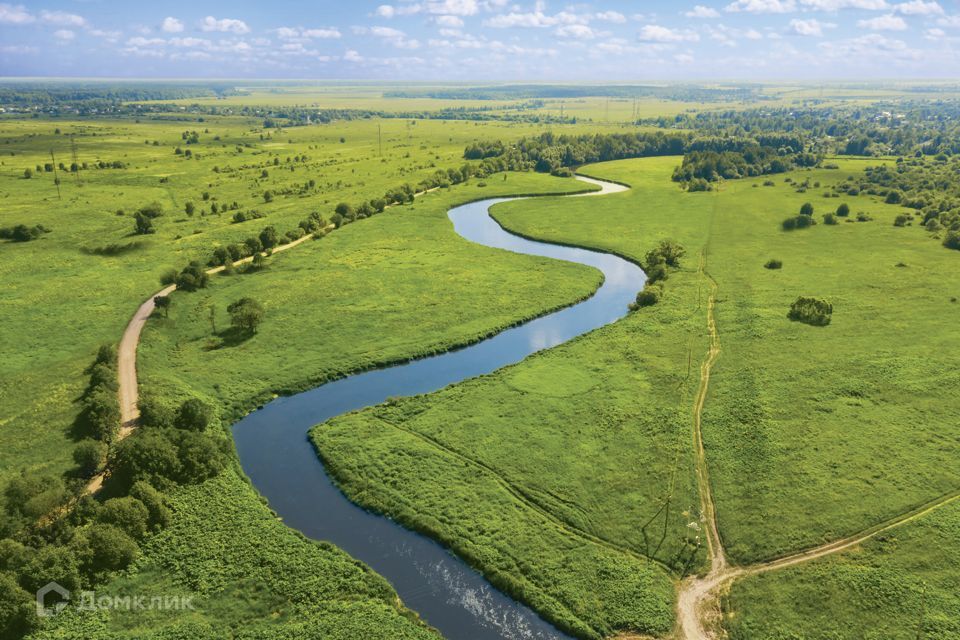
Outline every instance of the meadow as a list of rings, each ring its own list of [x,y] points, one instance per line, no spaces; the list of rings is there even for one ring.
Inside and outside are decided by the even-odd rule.
[[[0,120],[0,138],[4,151],[0,166],[0,196],[4,197],[0,228],[29,223],[53,230],[31,243],[3,242],[0,275],[6,284],[0,298],[6,311],[0,351],[0,479],[25,468],[60,472],[69,468],[76,403],[84,384],[84,372],[99,344],[116,342],[135,307],[159,287],[161,274],[195,260],[206,262],[217,245],[239,242],[270,224],[283,233],[315,211],[329,219],[336,204],[380,197],[386,190],[430,176],[439,168],[461,167],[464,146],[487,135],[508,139],[537,131],[533,126],[512,124],[387,120],[360,120],[282,130],[263,130],[261,120],[235,117],[172,116],[141,122],[131,120]],[[133,215],[138,208],[157,201],[165,213],[154,221],[155,234],[135,235]],[[52,155],[69,170],[58,172],[62,200],[58,198],[54,172],[44,170]],[[252,211],[264,217],[236,224],[233,215]],[[69,172],[75,140],[78,164],[90,167]],[[99,162],[122,162],[126,168],[95,168]],[[183,133],[197,131],[200,141],[187,145]],[[194,215],[186,214],[186,203],[194,204]],[[190,157],[175,152],[177,148],[191,151]],[[266,190],[277,195],[265,203]]]
[[[960,408],[952,392],[960,382],[955,363],[958,253],[941,247],[942,230],[894,222],[908,210],[877,195],[836,195],[835,186],[857,181],[867,166],[896,165],[895,158],[825,158],[818,168],[710,183],[711,192],[686,191],[670,178],[682,156],[613,161],[581,167],[583,173],[631,185],[629,192],[596,198],[541,198],[496,205],[492,214],[505,228],[533,238],[609,251],[640,263],[660,241],[674,241],[686,249],[678,269],[669,268],[661,300],[614,323],[493,373],[427,395],[395,400],[315,426],[310,437],[332,476],[350,499],[441,542],[543,617],[580,638],[672,636],[679,580],[708,570],[693,417],[701,364],[708,349],[707,300],[714,282],[720,346],[702,415],[702,438],[722,542],[734,566],[768,561],[859,532],[956,490]],[[314,212],[329,220],[339,202],[356,204],[464,164],[464,148],[477,141],[509,141],[546,132],[577,134],[626,130],[625,120],[748,105],[602,98],[474,101],[384,97],[384,87],[343,84],[324,87],[251,85],[246,95],[179,101],[185,109],[147,116],[86,119],[0,116],[0,227],[28,224],[51,230],[26,243],[0,240],[4,340],[0,341],[0,484],[27,468],[71,476],[81,398],[98,344],[116,342],[134,309],[160,286],[161,275],[274,226],[282,235]],[[350,373],[455,348],[588,296],[600,283],[599,273],[582,266],[504,252],[464,242],[453,231],[446,212],[456,204],[500,195],[573,193],[589,187],[573,178],[509,171],[435,190],[265,259],[262,268],[212,276],[207,288],[173,293],[169,308],[149,319],[137,361],[143,395],[170,406],[198,397],[214,409],[223,442],[230,423],[276,395],[294,393]],[[170,489],[170,526],[143,539],[140,559],[96,588],[104,595],[181,593],[197,598],[190,613],[74,612],[47,621],[37,638],[276,637],[280,638],[435,637],[380,576],[332,545],[311,541],[285,526],[262,501],[227,446],[228,465],[216,478]],[[723,599],[723,625],[731,638],[948,638],[960,634],[957,502],[828,558],[737,580]],[[191,105],[350,108],[398,113],[461,106],[496,107],[498,113],[577,116],[580,124],[368,118],[297,127],[266,127],[263,118],[188,113]],[[855,103],[901,98],[902,86],[766,87],[767,104]],[[228,304],[249,296],[264,307],[263,323],[247,336],[229,328]],[[834,307],[829,326],[814,326],[787,319],[798,296],[824,298]],[[150,234],[134,234],[134,213],[154,201],[163,209]],[[781,225],[807,202],[818,225],[787,231]],[[824,220],[845,202],[851,215]]]

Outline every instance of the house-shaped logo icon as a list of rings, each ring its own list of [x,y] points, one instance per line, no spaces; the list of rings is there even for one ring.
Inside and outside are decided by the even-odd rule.
[[[50,582],[37,591],[36,596],[37,615],[41,617],[50,617],[58,614],[66,607],[67,603],[70,599],[70,591],[55,582]]]

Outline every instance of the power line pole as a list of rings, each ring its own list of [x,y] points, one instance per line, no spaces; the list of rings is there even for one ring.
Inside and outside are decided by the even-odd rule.
[[[78,185],[80,184],[80,178],[79,174],[80,170],[80,165],[78,160],[77,147],[75,137],[71,136],[72,165],[71,170],[76,167],[75,175],[75,179]]]
[[[379,155],[382,159],[382,136],[381,125],[382,124],[378,123],[378,139]]]
[[[60,187],[60,180],[58,174],[57,168],[57,164],[55,158],[53,149],[51,147],[50,152],[55,179],[54,181],[55,183],[58,195],[58,200],[62,201],[62,197]]]

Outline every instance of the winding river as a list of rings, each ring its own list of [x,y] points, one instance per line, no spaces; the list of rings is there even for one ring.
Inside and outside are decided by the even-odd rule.
[[[404,528],[389,519],[367,512],[348,500],[331,481],[306,435],[311,427],[341,414],[371,406],[393,397],[427,393],[481,374],[486,374],[623,317],[646,279],[638,265],[611,254],[523,239],[506,231],[487,212],[493,204],[519,198],[500,198],[470,203],[450,210],[449,216],[457,233],[469,241],[505,250],[579,263],[599,269],[605,277],[600,288],[586,300],[502,332],[469,347],[391,367],[363,372],[290,397],[278,398],[234,424],[233,431],[242,466],[249,478],[285,522],[311,538],[332,542],[388,579],[406,605],[450,640],[534,639],[567,638],[528,608],[496,590],[480,574],[432,540]],[[602,190],[580,195],[600,195],[627,190],[624,186],[579,176],[580,180],[598,185]],[[603,216],[601,200],[592,215]]]

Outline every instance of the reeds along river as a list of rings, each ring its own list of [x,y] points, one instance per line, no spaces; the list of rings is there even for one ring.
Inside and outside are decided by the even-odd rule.
[[[623,317],[646,280],[638,265],[610,254],[524,239],[503,230],[488,214],[489,207],[508,198],[481,201],[454,208],[448,213],[457,233],[469,241],[514,252],[548,257],[593,266],[604,273],[604,283],[591,298],[502,332],[469,347],[391,367],[357,374],[293,396],[279,398],[234,424],[233,431],[242,466],[250,479],[285,523],[313,539],[329,541],[365,563],[388,579],[406,605],[451,640],[566,638],[527,607],[494,589],[481,575],[438,544],[383,517],[369,513],[352,503],[332,484],[306,435],[311,427],[341,414],[381,403],[389,398],[427,393],[519,361],[540,350],[552,347]],[[605,188],[599,194],[625,190],[623,186],[582,178]]]

